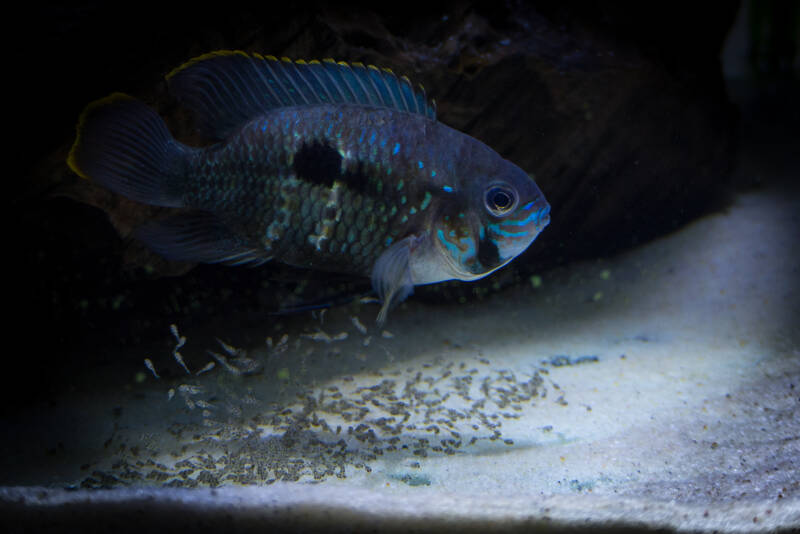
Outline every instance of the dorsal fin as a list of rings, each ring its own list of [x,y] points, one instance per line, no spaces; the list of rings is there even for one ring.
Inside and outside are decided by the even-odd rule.
[[[169,73],[166,77],[172,93],[196,113],[198,125],[205,134],[221,139],[249,120],[273,108],[331,103],[350,103],[384,107],[423,115],[435,120],[435,103],[427,99],[422,85],[415,89],[406,77],[397,77],[392,71],[358,63],[349,64],[328,59],[321,62],[283,59],[238,51],[216,51],[194,58]]]

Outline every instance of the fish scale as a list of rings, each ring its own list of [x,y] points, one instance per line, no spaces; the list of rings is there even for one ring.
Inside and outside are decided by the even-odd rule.
[[[280,110],[247,125],[224,145],[198,154],[190,172],[202,178],[203,186],[198,189],[198,195],[188,194],[186,204],[225,213],[229,224],[244,225],[254,217],[259,222],[251,226],[253,235],[270,236],[268,251],[280,255],[285,262],[303,265],[318,262],[335,270],[345,263],[355,266],[359,274],[367,275],[376,258],[386,247],[387,237],[392,240],[416,224],[423,211],[411,215],[410,208],[421,203],[408,200],[405,188],[397,188],[402,176],[419,173],[418,163],[412,167],[408,162],[431,156],[390,154],[397,141],[389,143],[385,137],[378,139],[379,126],[392,120],[388,111],[372,109],[374,117],[367,122],[363,116],[349,115],[353,120],[346,119],[340,110],[321,106],[302,110],[303,121],[297,121],[298,110]],[[365,177],[371,185],[370,194],[356,191],[346,180],[333,177],[331,188],[305,180],[294,171],[294,159],[302,146],[314,143],[335,147],[340,156],[344,154],[342,167],[345,172],[355,172],[360,165],[370,170]],[[262,190],[267,198],[278,198],[277,204],[251,202]],[[334,218],[326,218],[325,211],[333,208]],[[215,188],[220,191],[223,202],[214,193]],[[342,252],[351,252],[343,261]],[[394,160],[391,165],[380,163],[390,161]]]
[[[195,114],[200,132],[217,141],[209,147],[190,147],[175,140],[158,114],[140,102],[118,93],[89,105],[79,119],[78,135],[67,161],[74,171],[134,200],[154,205],[185,208],[180,214],[142,226],[135,234],[158,253],[176,260],[258,265],[272,259],[303,267],[369,276],[383,304],[377,322],[383,322],[389,309],[410,294],[415,285],[452,279],[473,280],[488,275],[521,253],[549,222],[549,205],[531,177],[477,140],[436,121],[434,105],[404,77],[398,78],[390,70],[329,60],[304,62],[223,50],[198,57],[175,69],[166,77],[171,91]]]

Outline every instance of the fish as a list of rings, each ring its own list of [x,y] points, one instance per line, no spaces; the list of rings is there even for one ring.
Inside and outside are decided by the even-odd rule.
[[[73,172],[129,199],[149,205],[183,209],[171,216],[143,224],[133,234],[155,252],[171,260],[257,266],[273,260],[300,267],[368,277],[381,303],[376,323],[383,325],[390,309],[412,294],[414,286],[452,280],[474,281],[489,275],[526,250],[550,221],[550,206],[532,176],[478,140],[437,120],[435,100],[428,98],[423,87],[383,67],[331,60],[298,60],[223,49],[191,59],[165,75],[170,93],[194,115],[196,129],[210,142],[205,146],[191,146],[176,140],[157,111],[128,94],[115,93],[89,104],[78,119],[76,138],[66,161]]]

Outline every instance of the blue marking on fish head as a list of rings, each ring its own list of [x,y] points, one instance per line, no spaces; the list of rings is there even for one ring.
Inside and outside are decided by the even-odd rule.
[[[441,263],[440,272],[447,272],[447,277],[441,279],[454,279],[469,280],[481,277],[484,269],[479,260],[479,248],[483,231],[479,220],[472,211],[465,209],[463,203],[464,197],[457,193],[451,187],[449,193],[437,193],[434,209],[436,213],[432,220],[433,227],[432,238],[433,243],[438,252],[437,261]]]
[[[441,228],[436,228],[436,236],[437,244],[444,253],[449,265],[454,268],[452,278],[464,279],[465,273],[468,277],[469,267],[474,264],[477,250],[474,236],[460,228],[459,230],[451,229],[446,231]]]

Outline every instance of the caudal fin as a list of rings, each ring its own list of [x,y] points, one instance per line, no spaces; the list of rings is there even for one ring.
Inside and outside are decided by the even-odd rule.
[[[187,149],[173,138],[162,119],[151,108],[129,96],[120,93],[116,93],[88,105],[79,120],[76,139],[69,154],[67,162],[71,169],[79,175],[97,182],[111,190],[133,200],[152,205],[172,207],[181,207]]]

